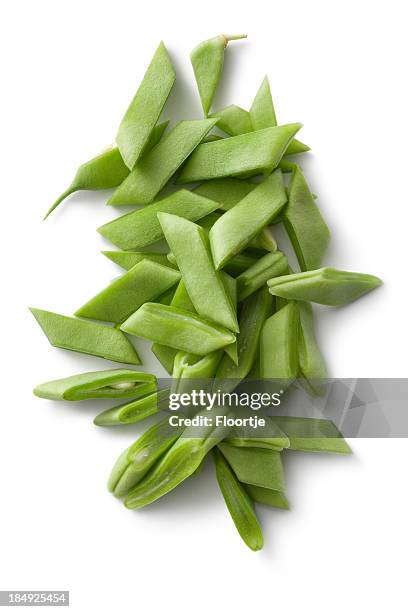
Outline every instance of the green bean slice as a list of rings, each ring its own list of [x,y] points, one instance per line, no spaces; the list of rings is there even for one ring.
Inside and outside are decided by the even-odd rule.
[[[267,319],[262,330],[260,341],[260,370],[262,378],[276,380],[284,387],[288,385],[296,378],[298,371],[298,347],[299,313],[295,304],[291,302]]]
[[[289,189],[288,204],[285,208],[283,215],[284,224],[294,249],[302,271],[315,269],[320,266],[329,244],[330,238],[330,232],[317,206],[301,170],[297,167],[292,173]]]
[[[285,487],[281,457],[281,452],[262,448],[256,448],[234,447],[223,442],[219,444],[219,448],[231,466],[240,482],[254,485],[283,492]]]
[[[266,129],[199,145],[192,154],[183,168],[177,182],[184,183],[227,177],[243,175],[250,173],[268,173],[276,168],[292,139],[302,126],[299,122]]]
[[[115,251],[102,251],[102,254],[119,266],[125,270],[129,270],[142,260],[148,260],[168,267],[175,268],[175,267],[169,260],[166,254],[162,253],[150,252]]]
[[[243,300],[260,288],[262,286],[266,284],[267,280],[273,277],[280,276],[288,272],[288,262],[284,254],[277,250],[276,252],[267,254],[262,257],[254,264],[237,277],[237,284],[239,300]]]
[[[98,414],[94,420],[94,424],[98,426],[110,426],[127,425],[135,423],[145,419],[157,413],[162,409],[168,407],[168,401],[170,389],[166,388],[154,392],[121,405],[113,407]]]
[[[222,73],[224,62],[224,55],[225,49],[230,41],[246,38],[246,34],[230,35],[226,35],[222,34],[213,38],[200,43],[191,53],[190,57],[196,80],[203,109],[205,117],[209,112]]]
[[[156,51],[139,87],[120,124],[116,139],[120,153],[128,168],[132,170],[144,150],[153,129],[161,113],[176,79],[175,71],[163,42],[161,42]]]
[[[120,330],[90,321],[86,321],[34,308],[30,309],[52,346],[101,357],[112,361],[129,364],[139,365],[141,361],[133,345]]]
[[[239,331],[235,310],[230,298],[226,291],[221,275],[215,270],[211,255],[208,237],[205,231],[196,224],[177,216],[159,212],[158,218],[167,242],[172,252],[176,258],[178,267],[182,275],[187,291],[197,313],[207,319],[234,331]]]
[[[313,395],[323,395],[325,392],[325,385],[327,377],[327,370],[324,360],[317,343],[314,331],[313,311],[311,305],[307,302],[297,302],[297,306],[300,315],[299,338],[299,372],[302,378],[306,390]]]
[[[52,400],[78,401],[99,398],[127,398],[140,396],[155,390],[156,386],[156,377],[151,374],[125,369],[113,369],[113,370],[90,372],[75,375],[61,379],[51,381],[38,385],[34,390],[34,394],[39,397]]]
[[[233,208],[224,214],[214,225],[210,231],[209,236],[213,258],[216,269],[222,268],[234,255],[243,250],[256,235],[277,215],[286,203],[286,195],[281,172],[277,170],[260,184]]]
[[[199,355],[205,355],[236,341],[234,334],[227,330],[185,310],[180,309],[155,303],[145,303],[121,326],[121,330],[129,334],[137,336],[175,348],[180,350]]]
[[[251,499],[245,489],[240,483],[222,454],[218,449],[213,449],[213,456],[215,464],[217,480],[228,510],[241,537],[250,549],[254,551],[260,550],[263,546],[263,538],[261,528],[257,519]]]
[[[336,306],[346,305],[382,284],[381,280],[376,276],[339,270],[334,268],[325,267],[321,269],[286,275],[277,278],[273,278],[268,281],[269,291],[274,295],[289,299],[314,302],[325,305]]]
[[[290,450],[310,452],[330,452],[342,454],[350,454],[352,451],[335,424],[330,420],[299,417],[274,416],[273,420],[278,426],[288,437],[290,441]]]
[[[132,205],[136,204],[143,205],[151,203],[159,192],[215,124],[217,120],[211,119],[181,121],[147,154],[143,157],[117,189],[106,204],[113,205]]]
[[[290,509],[288,501],[284,493],[279,491],[275,491],[271,489],[267,489],[262,487],[246,484],[248,485],[244,485],[247,492],[252,500],[258,503],[282,509]]]

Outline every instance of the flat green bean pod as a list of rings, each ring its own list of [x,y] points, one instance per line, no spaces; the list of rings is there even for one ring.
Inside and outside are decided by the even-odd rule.
[[[176,79],[176,74],[164,45],[162,41],[157,49],[140,85],[120,124],[116,139],[121,155],[128,168],[132,170],[141,155],[150,137],[152,131],[160,115]]]
[[[199,355],[205,355],[236,341],[235,335],[228,330],[212,323],[188,311],[156,303],[146,303],[121,325],[121,331],[137,336],[187,352]]]
[[[181,121],[148,153],[143,156],[127,177],[116,190],[106,204],[112,205],[132,205],[137,204],[142,205],[151,203],[159,192],[215,124],[217,119]]]
[[[51,344],[56,347],[105,358],[117,362],[137,365],[141,363],[140,359],[133,345],[120,330],[90,321],[86,321],[34,308],[29,308]]]
[[[235,308],[225,288],[222,277],[214,268],[207,234],[201,227],[183,218],[165,213],[159,213],[158,218],[167,242],[172,252],[176,258],[178,267],[182,275],[186,289],[197,313],[201,316],[236,332],[239,331]]]
[[[342,454],[350,454],[352,451],[335,424],[330,420],[299,417],[276,416],[272,419],[289,438],[290,442],[290,450],[294,450],[310,452],[330,452]]]
[[[249,426],[236,426],[231,433],[225,440],[225,443],[235,447],[254,448],[262,448],[279,451],[287,448],[291,445],[289,439],[285,434],[270,417],[265,416],[263,417],[266,422],[266,426],[262,428],[262,437],[255,435],[254,429]]]
[[[218,350],[201,357],[199,356],[180,351],[175,355],[172,377],[173,375],[172,393],[190,393],[195,389],[200,390],[207,387],[211,388],[210,379],[212,379],[216,371],[218,365],[223,354],[223,350]]]
[[[168,408],[168,401],[170,389],[161,389],[132,401],[106,410],[97,415],[94,420],[94,424],[98,426],[109,426],[126,425],[135,423],[145,419],[155,414],[164,408]]]
[[[260,339],[260,370],[262,378],[277,380],[284,386],[296,378],[298,371],[298,347],[299,313],[294,303],[289,303],[274,314],[265,322]]]
[[[259,348],[259,340],[262,328],[265,321],[271,312],[272,304],[272,299],[268,292],[266,287],[264,287],[244,301],[241,311],[239,320],[240,326],[240,332],[237,339],[238,365],[233,362],[228,355],[224,355],[216,372],[215,379],[215,387],[226,391],[230,391],[239,384],[240,380],[246,377],[250,371],[256,359]]]
[[[233,178],[223,178],[206,181],[194,188],[193,192],[197,194],[215,201],[219,203],[219,208],[225,212],[234,206],[247,195],[256,187],[256,183],[252,183],[241,179]]]
[[[325,305],[336,306],[347,304],[353,301],[382,284],[379,278],[371,275],[338,270],[334,268],[325,267],[320,269],[287,275],[268,280],[269,291],[274,295],[289,299],[314,302]]]
[[[117,147],[110,147],[110,148],[80,166],[71,184],[56,201],[47,212],[44,218],[45,220],[64,199],[76,191],[85,190],[97,190],[110,189],[119,186],[129,174],[129,170],[123,160]],[[146,153],[154,146],[158,143],[169,122],[167,121],[154,127],[151,133],[150,139],[145,149]]]
[[[173,371],[174,361],[178,350],[159,343],[153,343],[151,349],[157,358],[170,375],[171,375]],[[185,286],[184,281],[180,280],[171,302],[171,306],[194,313],[196,312],[187,292]]]
[[[249,174],[268,173],[276,168],[294,136],[302,126],[299,122],[266,129],[199,145],[189,158],[182,170],[177,182],[183,183]]]
[[[287,499],[284,493],[279,491],[274,491],[274,490],[247,484],[245,488],[252,500],[258,503],[278,508],[285,509],[289,510],[289,504]]]
[[[192,51],[190,56],[205,117],[208,115],[222,72],[224,63],[224,53],[229,41],[246,38],[246,34],[230,35],[226,35],[222,34],[211,39],[205,41],[201,43]]]
[[[250,119],[254,130],[258,130],[276,126],[278,125],[268,79],[266,76],[262,82],[254,99],[249,113]],[[311,148],[294,138],[286,150],[285,155],[297,154],[307,152]]]
[[[263,546],[263,538],[261,528],[257,519],[251,499],[245,489],[240,483],[222,454],[218,449],[213,449],[213,456],[215,464],[217,480],[221,491],[230,514],[240,535],[243,540],[251,550],[255,551],[260,550]]]
[[[209,115],[212,118],[217,118],[217,127],[230,136],[238,136],[238,135],[253,131],[253,128],[250,115],[247,111],[240,107],[235,105],[231,105]]]
[[[283,215],[284,224],[298,259],[301,270],[314,270],[320,266],[330,241],[330,232],[322,217],[300,168],[296,167],[292,174],[289,189],[288,204],[285,208]]]
[[[47,399],[56,400],[77,401],[95,398],[125,398],[136,397],[156,390],[156,377],[151,374],[125,369],[113,369],[113,370],[90,372],[80,374],[40,384],[34,390],[34,394],[39,397]]]
[[[228,461],[240,482],[254,485],[283,492],[285,487],[280,451],[271,450],[262,448],[255,448],[235,447],[223,442],[219,444],[219,448]]]
[[[181,434],[184,429],[170,426],[168,416],[148,429],[142,436],[120,455],[111,472],[108,482],[108,490],[113,493],[116,497],[123,497],[144,477],[159,459],[175,442]]]
[[[278,170],[268,177],[234,207],[225,213],[214,225],[211,229],[209,235],[214,264],[217,269],[222,268],[234,255],[243,250],[254,237],[279,214],[286,202],[286,195],[281,172]]]
[[[153,301],[180,281],[180,273],[176,270],[152,261],[144,259],[104,289],[75,312],[76,316],[116,323],[121,323],[140,307],[143,303]]]
[[[102,254],[125,270],[129,270],[138,263],[144,259],[158,263],[162,265],[174,268],[175,267],[169,260],[166,254],[162,253],[144,252],[120,251],[102,251]]]
[[[299,373],[303,379],[305,387],[309,393],[316,395],[323,395],[325,392],[325,384],[327,377],[327,370],[324,360],[317,343],[314,331],[313,311],[311,305],[307,302],[297,302],[297,306],[300,315],[299,338],[298,352],[299,354]]]
[[[145,247],[163,238],[163,232],[157,214],[161,212],[167,212],[194,221],[208,215],[219,207],[216,202],[184,189],[182,189],[145,207],[122,216],[100,227],[98,232],[117,246],[125,250]]]
[[[257,262],[240,274],[237,278],[237,284],[239,300],[244,299],[261,287],[266,284],[267,280],[273,277],[280,276],[288,272],[288,262],[284,254],[280,250],[273,253],[269,253],[260,258]]]
[[[157,464],[145,478],[129,492],[125,499],[125,506],[130,509],[136,509],[148,505],[172,490],[195,472],[209,451],[223,439],[228,434],[228,428],[222,425],[212,424],[198,427],[192,426],[187,427],[182,434],[163,456]],[[203,414],[207,415],[205,410]]]

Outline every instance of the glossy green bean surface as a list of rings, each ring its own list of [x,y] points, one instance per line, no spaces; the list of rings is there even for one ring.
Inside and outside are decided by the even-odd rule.
[[[212,323],[190,312],[169,306],[153,303],[146,303],[121,325],[121,330],[129,334],[137,336],[175,348],[180,350],[199,355],[205,355],[236,341],[235,335],[228,330]]]
[[[125,250],[142,248],[159,240],[164,236],[158,217],[158,213],[166,212],[194,221],[208,215],[217,208],[217,203],[209,199],[186,190],[182,189],[145,207],[122,216],[102,226],[98,230],[100,234],[117,246]]]
[[[260,173],[270,172],[278,165],[290,142],[302,126],[300,122],[262,130],[199,145],[186,163],[177,182],[184,183],[218,178]]]
[[[75,316],[116,323],[121,323],[146,302],[153,301],[174,285],[180,280],[180,273],[176,270],[145,259],[140,262],[119,278],[114,281],[84,305],[76,311]]]
[[[166,388],[149,394],[122,405],[111,408],[102,412],[95,417],[94,421],[94,425],[107,427],[108,426],[127,425],[135,423],[145,419],[155,414],[164,408],[167,408],[169,395],[170,390]]]
[[[155,390],[156,386],[156,377],[147,373],[124,369],[115,369],[113,370],[91,372],[75,375],[65,378],[51,381],[38,385],[34,390],[35,395],[46,399],[57,400],[77,401],[95,398],[126,398],[139,396]]]
[[[235,206],[224,214],[212,227],[209,234],[211,249],[215,266],[218,269],[222,268],[232,257],[244,249],[255,236],[277,215],[286,203],[286,195],[280,170],[278,170],[268,177]]]
[[[108,205],[143,205],[151,203],[159,192],[215,124],[217,119],[181,121],[146,155],[142,158],[116,190],[108,201]]]
[[[321,269],[287,275],[268,280],[268,287],[272,294],[288,299],[310,301],[325,305],[340,306],[351,302],[382,284],[379,278],[371,275],[339,270],[327,267]]]
[[[141,155],[150,137],[152,131],[159,117],[176,79],[176,75],[168,54],[163,42],[161,42],[145,74],[143,79],[120,124],[116,139],[120,153],[128,168],[132,170]]]
[[[137,365],[141,363],[140,359],[133,345],[120,330],[90,321],[86,321],[31,307],[31,311],[51,344],[56,347],[105,358],[117,362]]]

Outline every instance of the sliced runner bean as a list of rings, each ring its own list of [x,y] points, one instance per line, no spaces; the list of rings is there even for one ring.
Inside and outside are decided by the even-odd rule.
[[[121,331],[169,346],[184,351],[198,355],[204,355],[235,342],[235,336],[230,331],[187,311],[176,308],[155,303],[146,303],[121,325]]]
[[[285,488],[282,464],[281,459],[280,452],[261,448],[241,448],[232,446],[222,442],[218,446],[234,471],[237,477],[241,482],[279,491],[283,492]]]
[[[252,132],[253,128],[250,115],[247,111],[240,107],[235,105],[231,105],[209,115],[212,118],[217,118],[217,127],[219,128],[227,134],[231,136],[237,136],[248,132]]]
[[[251,550],[257,551],[263,547],[263,538],[261,528],[257,519],[251,499],[244,487],[240,483],[222,454],[218,449],[214,449],[213,456],[215,464],[217,480],[221,491],[228,509],[236,527],[241,537]]]
[[[108,205],[129,205],[138,204],[142,205],[151,203],[159,192],[165,185],[171,177],[197,146],[209,131],[216,124],[216,119],[206,119],[202,120],[181,121],[147,154],[137,164],[108,201]],[[218,143],[207,143],[207,146]]]
[[[199,145],[186,163],[177,182],[184,183],[226,177],[244,175],[250,173],[269,173],[278,165],[290,142],[302,126],[299,122],[258,131]]]
[[[158,217],[167,242],[176,258],[178,267],[182,275],[187,291],[197,313],[201,316],[234,331],[239,331],[235,310],[230,298],[225,289],[221,275],[215,270],[211,255],[207,233],[201,227],[185,219],[164,213],[159,213]]]
[[[208,215],[218,207],[216,202],[186,190],[182,189],[165,198],[151,204],[145,207],[122,216],[102,226],[98,230],[100,234],[122,249],[133,249],[147,246],[163,238],[163,232],[157,216],[158,212],[167,212],[194,221]]]
[[[218,202],[220,209],[226,211],[233,207],[256,187],[256,183],[252,183],[241,179],[231,178],[221,178],[207,181],[201,184],[194,189],[194,193]]]
[[[211,39],[205,41],[201,43],[192,51],[190,56],[205,117],[208,115],[222,72],[224,63],[224,55],[225,49],[230,41],[246,38],[246,34],[230,35],[226,35],[222,34]]]
[[[158,460],[175,442],[181,434],[184,429],[171,426],[169,423],[168,416],[151,427],[134,443],[120,455],[113,468],[108,481],[108,489],[117,497],[123,497],[139,482]]]
[[[151,349],[157,358],[170,375],[172,374],[175,357],[178,351],[177,349],[157,343],[153,343]],[[171,306],[194,313],[196,312],[187,292],[185,286],[184,281],[180,280],[171,302]]]
[[[327,226],[323,219],[301,170],[298,167],[293,171],[289,188],[288,204],[285,208],[283,215],[284,224],[298,259],[301,270],[314,270],[320,266],[327,249],[330,239],[330,234]]]
[[[212,255],[216,269],[222,268],[234,255],[243,250],[254,237],[277,215],[286,203],[286,195],[281,172],[277,170],[260,184],[233,208],[225,213],[214,225],[209,233]]]
[[[117,147],[112,147],[79,167],[75,176],[71,184],[56,201],[47,212],[44,218],[45,220],[64,199],[76,191],[85,190],[98,190],[114,188],[121,184],[129,174],[129,170],[123,160]],[[154,146],[158,143],[169,122],[167,121],[154,127],[151,133],[150,139],[145,150],[146,153]]]
[[[290,446],[289,438],[284,433],[270,417],[264,416],[266,424],[262,429],[262,437],[250,426],[239,426],[235,427],[228,438],[226,438],[225,443],[235,447],[256,448],[262,448],[280,451]]]
[[[272,305],[272,297],[269,295],[266,286],[244,301],[241,311],[239,320],[240,326],[240,332],[237,338],[238,366],[233,362],[228,355],[224,355],[217,370],[215,384],[217,388],[227,392],[233,390],[239,383],[244,378],[248,375],[256,359],[259,349],[259,340],[261,331],[264,323],[271,311]]]
[[[245,488],[252,500],[258,503],[278,508],[285,509],[289,510],[289,504],[287,499],[284,493],[279,491],[274,491],[274,490],[247,484]]]
[[[382,284],[379,278],[371,275],[344,271],[326,267],[321,269],[292,274],[268,280],[269,291],[274,295],[289,299],[309,301],[332,306],[340,306],[353,301]]]
[[[125,500],[125,506],[131,509],[136,509],[148,505],[172,490],[196,471],[208,452],[224,438],[229,431],[226,427],[213,424],[207,426],[197,427],[191,426],[186,428],[183,433],[164,455],[157,464],[145,478],[129,492]]]
[[[113,370],[90,372],[71,376],[66,378],[55,380],[41,384],[34,389],[34,394],[39,397],[47,399],[56,400],[77,401],[95,398],[127,398],[140,396],[155,390],[156,386],[156,377],[151,374],[125,369],[113,369]]]
[[[325,363],[316,341],[314,330],[313,312],[312,307],[308,302],[297,302],[297,306],[300,315],[299,338],[299,344],[298,348],[299,354],[299,373],[304,379],[304,384],[309,393],[320,395],[324,394],[327,375],[327,371]]]
[[[282,275],[288,273],[288,262],[284,254],[280,250],[273,253],[269,253],[261,258],[253,265],[243,272],[237,278],[237,284],[239,300],[244,299],[262,286],[266,284],[267,280],[273,277]]]
[[[289,303],[274,314],[266,321],[262,330],[260,341],[260,370],[262,378],[278,380],[284,386],[296,378],[298,370],[298,344],[299,322],[299,313],[294,303]]]
[[[166,254],[162,253],[144,252],[120,251],[102,251],[102,254],[125,270],[129,270],[138,263],[144,259],[155,262],[168,267],[175,267],[169,260]]]
[[[350,454],[352,451],[340,432],[333,422],[325,419],[316,419],[300,417],[294,417],[280,416],[278,417],[273,417],[274,422],[282,429],[289,438],[290,442],[290,450],[294,450],[310,452],[330,452],[344,454]]]
[[[173,378],[172,392],[180,394],[183,393],[191,393],[194,389],[201,390],[207,388],[211,389],[212,385],[208,382],[214,375],[224,351],[220,350],[208,354],[202,357],[181,351],[175,356],[172,376]]]
[[[51,344],[56,347],[101,357],[117,362],[137,365],[141,363],[139,356],[131,343],[120,330],[97,323],[82,320],[31,307],[31,311]]]
[[[249,114],[252,125],[254,130],[258,130],[278,126],[268,78],[266,76],[262,82],[252,104]],[[295,138],[289,145],[285,153],[287,155],[302,153],[311,150],[308,146],[297,140]]]
[[[75,312],[76,316],[116,323],[121,323],[140,307],[143,303],[155,300],[180,280],[180,273],[176,270],[148,260],[144,259],[119,278],[114,281],[84,305]]]
[[[122,157],[128,168],[132,170],[141,155],[148,141],[152,131],[160,115],[176,79],[176,75],[168,54],[162,41],[157,49],[138,89],[121,122],[116,139]]]
[[[160,390],[122,405],[113,407],[97,415],[94,420],[94,424],[98,426],[109,426],[126,425],[135,423],[145,419],[155,414],[164,408],[168,408],[168,401],[170,389]]]

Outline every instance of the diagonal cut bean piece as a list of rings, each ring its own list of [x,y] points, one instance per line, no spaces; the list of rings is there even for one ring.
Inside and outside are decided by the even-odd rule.
[[[117,362],[137,365],[141,363],[139,356],[131,343],[120,330],[100,324],[34,308],[29,308],[51,344],[56,347],[105,358]]]
[[[315,200],[299,167],[297,167],[292,173],[289,189],[288,204],[283,213],[284,224],[296,254],[301,270],[314,270],[320,266],[329,244],[330,238],[330,232],[316,204]]]
[[[169,260],[166,254],[162,253],[126,251],[102,251],[102,254],[119,266],[125,270],[129,270],[138,263],[144,259],[155,262],[168,267],[175,268],[175,267]]]
[[[208,237],[204,229],[197,225],[183,218],[165,213],[159,213],[158,217],[166,240],[172,252],[176,258],[178,267],[182,275],[186,289],[197,313],[201,316],[236,332],[239,332],[235,309],[225,288],[222,276],[215,270],[211,255]]]
[[[234,207],[222,215],[220,219],[211,228],[209,235],[213,258],[216,269],[222,268],[234,255],[243,250],[256,235],[277,216],[287,201],[281,171],[277,170],[260,184]]]
[[[327,370],[324,360],[317,343],[314,330],[313,312],[311,304],[299,301],[297,304],[300,316],[299,337],[299,344],[298,348],[299,354],[299,374],[301,375],[303,383],[307,391],[314,395],[323,395],[325,392],[325,385],[327,377]]]
[[[230,41],[246,38],[246,34],[228,35],[221,34],[211,39],[201,42],[191,53],[190,57],[196,80],[204,113],[207,116],[211,107],[212,102],[223,70],[225,49]]]
[[[161,410],[168,407],[168,401],[170,390],[169,388],[159,390],[121,405],[113,407],[98,414],[94,420],[94,424],[98,426],[110,426],[127,425],[135,423],[145,419],[155,414]]]
[[[289,271],[288,262],[284,254],[279,251],[266,254],[250,267],[240,274],[236,279],[237,283],[238,293],[239,300],[243,300],[262,286],[266,284],[267,280],[274,277],[283,275]]]
[[[98,398],[126,398],[140,396],[155,390],[156,388],[156,377],[151,374],[125,369],[113,369],[113,370],[90,372],[80,374],[40,384],[33,390],[36,396],[48,399],[55,400],[77,401]]]
[[[155,303],[146,303],[127,319],[120,329],[128,333],[184,351],[198,355],[205,355],[236,341],[235,335],[228,330],[185,310]]]
[[[226,177],[245,175],[249,173],[269,173],[277,166],[294,136],[303,125],[299,123],[294,123],[248,133],[214,142],[205,143],[198,146],[183,168],[177,182],[184,183]]]
[[[219,448],[228,461],[239,480],[247,484],[251,484],[283,492],[285,489],[283,470],[280,451],[258,448],[234,447],[223,442],[219,444]]]
[[[140,307],[143,303],[153,301],[177,283],[180,279],[180,273],[172,268],[144,259],[119,278],[114,281],[89,301],[76,311],[75,316],[116,323],[121,323]]]
[[[160,240],[163,236],[163,232],[157,216],[158,212],[167,212],[194,221],[206,216],[218,208],[218,203],[184,189],[182,189],[145,207],[122,216],[100,227],[98,232],[117,246],[123,249],[132,249],[141,248]]]
[[[221,452],[216,447],[213,451],[213,456],[215,464],[217,480],[221,491],[230,514],[241,537],[250,549],[255,551],[260,550],[263,546],[263,538],[261,528],[255,513],[252,501],[246,490],[241,484]]]
[[[157,49],[140,85],[121,122],[116,138],[119,150],[124,161],[129,169],[133,168],[144,150],[153,129],[161,113],[176,79],[176,75],[165,46],[162,41]]]
[[[290,383],[297,376],[298,370],[298,347],[299,313],[294,303],[290,302],[270,317],[266,321],[262,330],[260,341],[260,370],[262,378],[277,380],[284,386]]]
[[[215,124],[217,119],[205,119],[203,120],[189,120],[178,123],[149,153],[142,157],[138,163],[108,201],[108,205],[143,205],[151,203],[159,192]]]
[[[352,451],[335,424],[331,420],[300,417],[275,416],[273,420],[285,433],[288,437],[290,441],[290,449],[294,450],[310,452],[330,452],[342,454],[350,454]]]
[[[273,278],[268,281],[269,291],[274,295],[289,299],[310,301],[325,305],[336,306],[346,305],[382,284],[381,280],[373,275],[344,271],[333,268],[326,267],[321,269],[286,275],[277,278]]]

